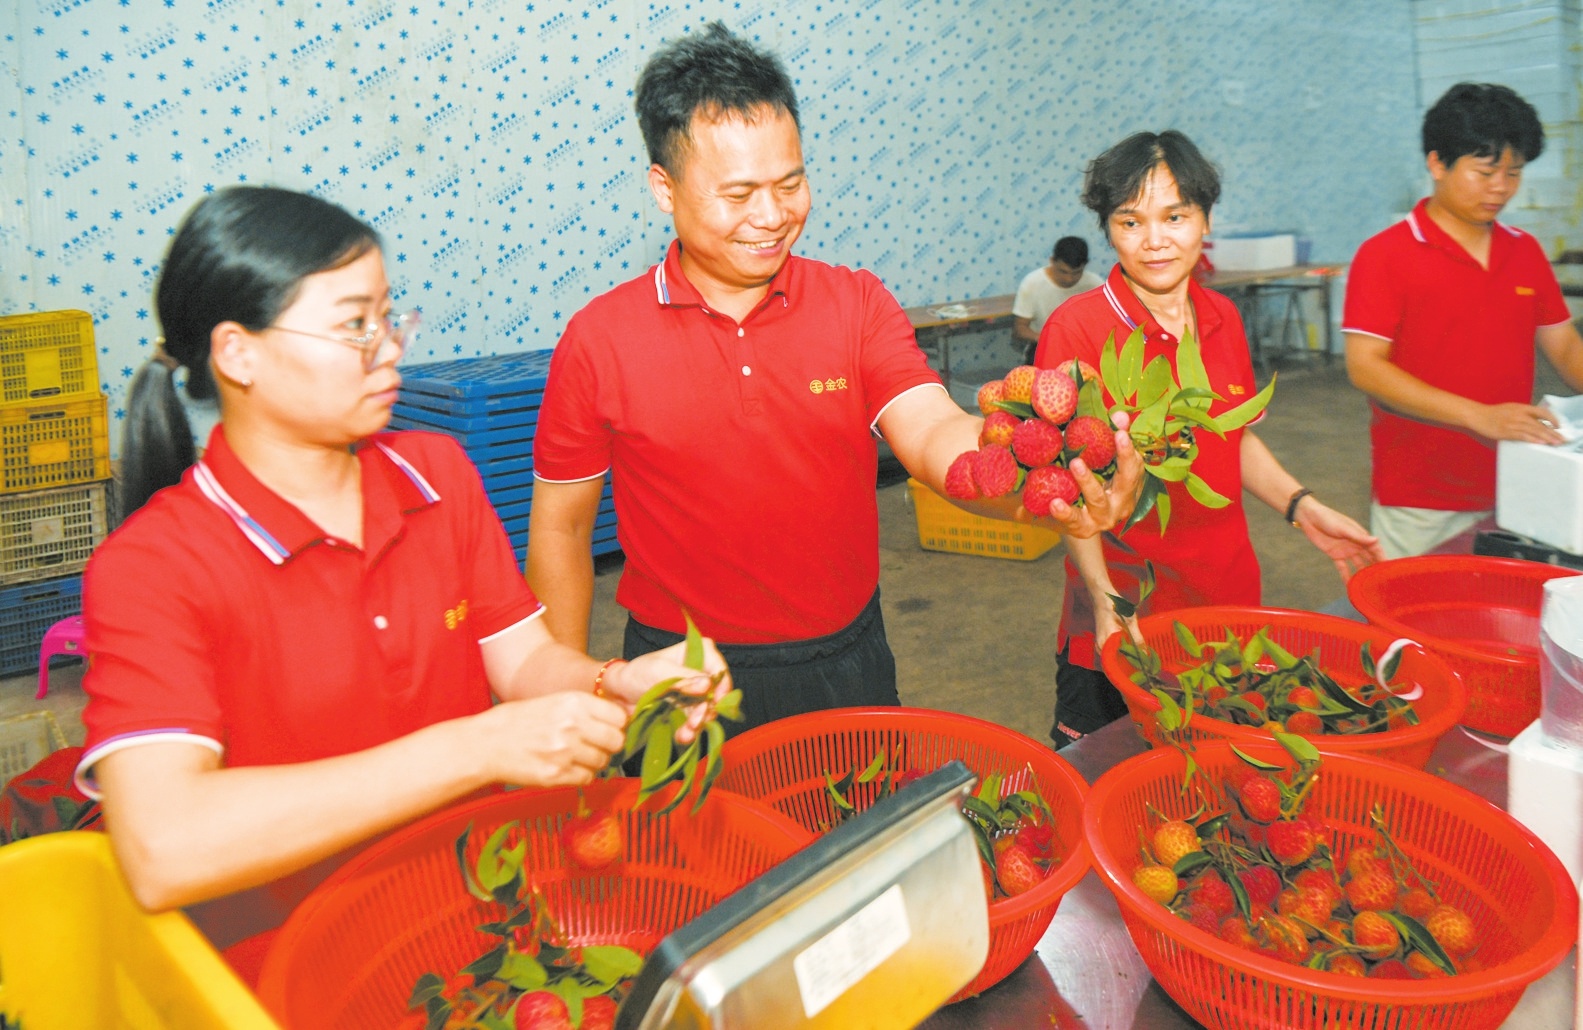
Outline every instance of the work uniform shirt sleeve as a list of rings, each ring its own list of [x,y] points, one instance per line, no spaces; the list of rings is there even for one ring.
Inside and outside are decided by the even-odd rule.
[[[612,466],[612,427],[618,415],[610,406],[619,404],[620,391],[612,387],[602,389],[607,378],[599,375],[579,317],[573,318],[553,352],[533,444],[533,470],[536,478],[552,482],[582,481],[600,476]]]
[[[871,426],[875,424],[886,407],[904,392],[924,385],[941,386],[940,376],[929,366],[917,343],[916,333],[901,306],[875,275],[865,270],[859,270],[854,273],[863,290],[863,321],[861,362],[866,413]]]
[[[1563,324],[1572,321],[1572,316],[1554,272],[1547,259],[1541,254],[1541,261],[1537,263],[1544,270],[1537,280],[1536,293],[1536,324],[1540,327],[1548,327]],[[1537,249],[1537,241],[1533,241],[1533,246]]]
[[[1343,332],[1366,334],[1389,342],[1397,339],[1406,308],[1405,276],[1391,274],[1381,247],[1371,239],[1360,247],[1349,269],[1342,324]]]

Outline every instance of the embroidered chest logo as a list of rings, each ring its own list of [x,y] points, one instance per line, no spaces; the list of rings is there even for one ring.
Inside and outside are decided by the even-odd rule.
[[[844,377],[837,377],[822,380],[814,378],[809,385],[810,391],[816,395],[826,392],[848,389],[848,380]]]
[[[1535,289],[1531,287],[1521,286],[1516,286],[1515,291],[1517,296],[1527,297],[1535,295]]]
[[[445,625],[448,630],[453,630],[466,620],[468,612],[468,601],[464,598],[456,607],[446,610],[444,614]]]
[[[1236,384],[1228,384],[1227,389],[1229,393],[1234,396],[1239,396],[1243,395],[1247,392],[1243,386]]]

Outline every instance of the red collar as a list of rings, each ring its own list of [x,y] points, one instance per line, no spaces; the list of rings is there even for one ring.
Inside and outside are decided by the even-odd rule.
[[[687,280],[680,263],[681,245],[679,240],[673,240],[662,263],[654,266],[652,274],[657,303],[665,307],[697,307],[706,311],[712,311],[696,288]],[[771,282],[764,298],[754,310],[758,311],[774,296],[782,297],[783,306],[789,305],[789,292],[796,273],[794,269],[799,260],[796,256],[789,256],[787,261]]]
[[[302,512],[259,481],[236,456],[226,441],[222,423],[213,429],[203,457],[189,473],[198,489],[233,520],[239,531],[273,563],[279,565],[328,538],[322,529]],[[439,501],[439,494],[415,468],[377,436],[357,447],[363,490],[365,553],[378,554],[401,529],[403,516]]]
[[[1428,213],[1427,206],[1429,197],[1420,199],[1406,219],[1406,223],[1415,240],[1421,243],[1442,250],[1454,259],[1483,269],[1463,245],[1438,225]],[[1504,261],[1514,240],[1522,235],[1522,231],[1495,220],[1492,225],[1489,270],[1493,271]]]
[[[1148,342],[1157,343],[1165,332],[1132,290],[1125,277],[1121,265],[1117,262],[1101,288],[1114,313],[1131,329],[1143,328]],[[1217,306],[1209,301],[1209,292],[1190,276],[1188,283],[1189,299],[1198,321],[1200,337],[1206,337],[1219,330],[1221,319]],[[1116,343],[1118,350],[1126,341],[1118,339]]]

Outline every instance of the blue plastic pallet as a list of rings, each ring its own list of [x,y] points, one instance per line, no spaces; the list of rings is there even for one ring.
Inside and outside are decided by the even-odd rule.
[[[542,390],[546,382],[552,350],[539,350],[410,366],[402,368],[403,390],[442,399],[481,401],[504,398]]]
[[[448,435],[458,440],[501,430],[514,430],[519,437],[531,440],[538,427],[538,408],[526,408],[520,411],[493,411],[487,415],[480,415],[469,418],[454,418],[400,401],[391,411],[391,429],[423,429]]]
[[[0,674],[6,675],[37,670],[39,661],[39,650],[45,633],[58,620],[81,613],[81,576],[73,576],[60,579],[36,582],[0,590]]]

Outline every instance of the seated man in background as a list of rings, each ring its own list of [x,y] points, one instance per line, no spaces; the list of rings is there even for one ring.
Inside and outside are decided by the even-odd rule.
[[[1022,345],[1024,365],[1030,363],[1042,328],[1048,316],[1068,298],[1101,285],[1101,280],[1086,268],[1089,258],[1088,244],[1082,237],[1064,236],[1055,244],[1049,264],[1028,273],[1018,287],[1012,309],[1014,319],[1013,336]]]
[[[1545,253],[1533,235],[1495,220],[1516,193],[1523,167],[1541,154],[1545,135],[1534,108],[1505,85],[1461,83],[1448,90],[1425,114],[1421,139],[1434,189],[1405,219],[1362,243],[1349,272],[1343,323],[1348,378],[1372,400],[1372,530],[1388,558],[1423,554],[1490,515],[1494,506],[1497,440],[1512,440],[1554,445],[1563,442],[1547,409],[1533,405],[1535,342],[1568,385],[1583,390],[1583,346]]]

